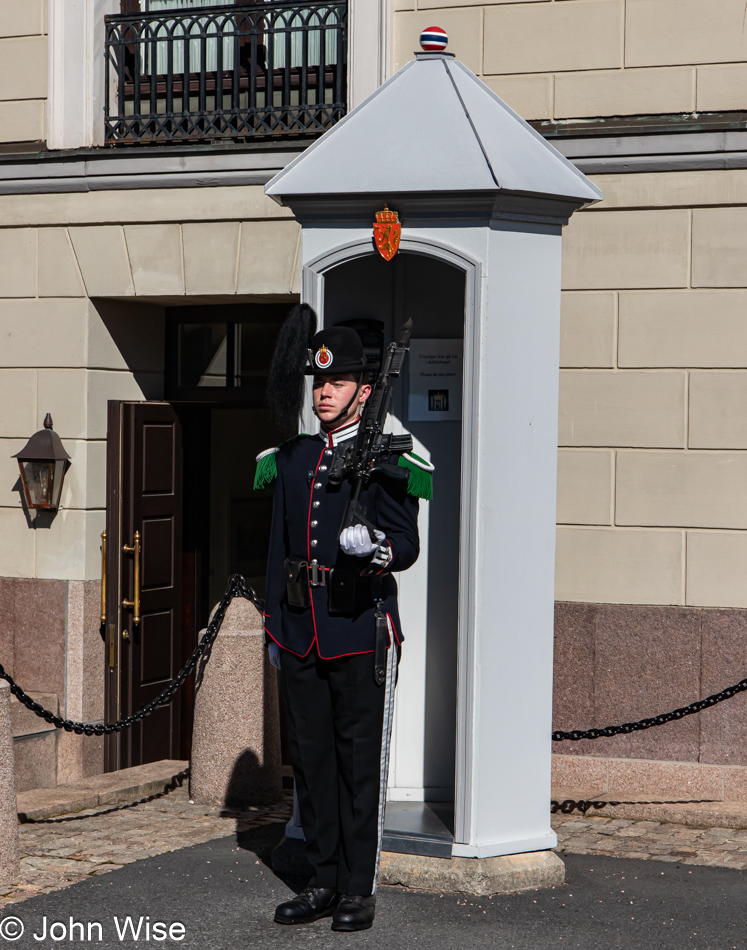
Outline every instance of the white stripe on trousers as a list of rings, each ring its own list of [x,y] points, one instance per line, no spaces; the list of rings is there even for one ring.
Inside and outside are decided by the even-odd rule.
[[[390,644],[387,655],[381,753],[380,764],[380,793],[379,798],[377,851],[373,883],[371,893],[375,895],[379,870],[385,819],[387,787],[395,688],[397,673],[397,645],[390,619],[387,616]]]

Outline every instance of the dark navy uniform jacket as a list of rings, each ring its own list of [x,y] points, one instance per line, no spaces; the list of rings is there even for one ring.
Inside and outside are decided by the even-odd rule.
[[[390,626],[398,643],[403,640],[397,605],[397,585],[390,572],[407,570],[416,560],[420,551],[417,524],[418,499],[408,494],[403,499],[394,497],[380,484],[372,484],[361,493],[361,502],[367,506],[367,519],[385,535],[392,559],[383,569],[372,563],[373,555],[365,557],[346,556],[339,547],[340,528],[352,485],[346,478],[339,487],[328,484],[328,472],[336,445],[357,435],[358,421],[342,428],[313,436],[301,435],[281,445],[276,453],[277,477],[274,484],[273,513],[266,582],[265,633],[283,648],[303,657],[315,646],[320,658],[331,658],[374,651],[375,641],[375,607],[372,598],[372,584],[378,584]],[[352,569],[361,575],[357,583],[355,612],[352,617],[330,615],[327,608],[328,589],[322,586],[311,588],[311,608],[301,608],[288,605],[284,561],[290,557],[316,562],[326,567]],[[389,461],[398,462],[395,454]]]

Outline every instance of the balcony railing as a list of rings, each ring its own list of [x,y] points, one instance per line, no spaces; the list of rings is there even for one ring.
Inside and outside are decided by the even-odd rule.
[[[346,113],[347,87],[347,0],[307,0],[300,2],[265,2],[215,6],[204,0],[199,7],[184,0],[178,6],[165,0],[150,0],[148,12],[106,17],[106,52],[108,61],[105,116],[107,144],[175,143],[289,138],[319,135]]]

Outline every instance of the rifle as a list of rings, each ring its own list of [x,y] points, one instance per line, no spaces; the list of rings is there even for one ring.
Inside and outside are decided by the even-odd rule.
[[[383,430],[390,407],[392,396],[392,381],[400,376],[409,347],[409,341],[412,329],[412,321],[410,317],[404,324],[399,343],[392,342],[388,347],[383,367],[377,377],[371,394],[366,404],[355,442],[346,448],[344,453],[334,458],[328,478],[329,484],[338,485],[347,477],[352,483],[352,489],[340,529],[340,535],[347,526],[362,524],[367,528],[372,541],[376,541],[373,524],[366,519],[366,506],[360,502],[361,491],[372,481],[389,481],[392,485],[404,488],[409,477],[409,469],[382,460],[394,451],[406,451],[412,448],[412,439],[410,435],[400,436],[384,434]]]

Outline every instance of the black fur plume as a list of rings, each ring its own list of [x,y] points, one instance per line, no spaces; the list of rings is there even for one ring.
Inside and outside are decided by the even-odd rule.
[[[315,311],[309,305],[301,303],[293,307],[279,332],[269,372],[266,393],[266,403],[272,410],[279,426],[290,435],[296,432],[303,402],[304,388],[304,370],[307,360],[307,352],[317,328],[317,319]]]

